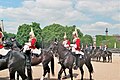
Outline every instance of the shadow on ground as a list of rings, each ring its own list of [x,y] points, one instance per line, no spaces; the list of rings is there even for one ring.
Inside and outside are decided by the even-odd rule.
[[[71,75],[66,75],[68,76],[63,76],[62,80],[63,79],[66,80],[71,77],[69,76]],[[78,75],[79,74],[74,73],[73,76],[74,77],[76,78]],[[50,78],[50,80],[59,80],[56,78]],[[33,79],[36,80],[40,80],[40,78],[38,79]],[[47,80],[47,78],[43,79],[46,80]],[[86,80],[87,80],[87,79],[86,78]]]
[[[59,79],[53,78],[49,79],[52,80],[57,80]],[[91,80],[89,79],[83,78],[85,79],[82,80]],[[38,79],[33,79],[36,80],[40,80],[40,78]],[[46,80],[47,80],[47,78],[43,79]],[[62,80],[66,80],[68,79],[64,79]],[[79,80],[81,79],[77,79],[75,80]],[[92,80],[94,80],[93,78]]]
[[[0,77],[0,80],[9,80],[9,78],[7,77]]]
[[[82,80],[90,80],[90,79],[83,78],[85,79]],[[75,79],[77,80],[81,80],[82,79]],[[94,80],[93,78],[92,80]]]

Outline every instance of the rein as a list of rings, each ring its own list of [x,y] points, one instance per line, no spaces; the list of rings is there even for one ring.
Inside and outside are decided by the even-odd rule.
[[[61,57],[60,53],[58,49],[59,49],[61,45],[57,45],[56,53],[58,54],[59,58],[65,59],[64,58],[70,54],[68,53],[70,52],[66,51],[66,54],[65,52],[63,57]],[[63,49],[68,50],[66,48]],[[63,46],[62,45],[62,47],[63,47]]]

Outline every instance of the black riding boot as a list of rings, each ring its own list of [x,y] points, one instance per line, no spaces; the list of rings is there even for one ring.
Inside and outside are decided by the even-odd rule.
[[[26,64],[27,70],[28,80],[33,80],[32,76],[32,72],[31,63],[31,53],[29,54],[25,54],[26,60]]]
[[[75,55],[76,59],[75,62],[75,66],[74,68],[76,71],[79,65],[78,63],[79,61],[79,54],[77,54]]]

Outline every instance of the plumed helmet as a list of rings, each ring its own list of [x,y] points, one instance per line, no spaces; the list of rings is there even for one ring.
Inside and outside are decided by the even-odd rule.
[[[35,36],[34,33],[32,26],[31,28],[31,32],[28,34],[31,35],[33,38]]]
[[[72,34],[72,35],[76,35],[78,38],[77,28],[75,28],[75,30]]]
[[[65,31],[64,35],[64,39],[67,38],[66,33]]]

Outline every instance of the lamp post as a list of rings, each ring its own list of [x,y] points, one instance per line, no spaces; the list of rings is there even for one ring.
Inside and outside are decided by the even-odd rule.
[[[108,28],[106,28],[105,33],[106,31],[106,36],[108,36]]]
[[[107,27],[105,31],[106,35],[106,46],[107,44],[107,39],[108,33],[108,29]]]
[[[2,21],[1,19],[1,26],[3,32],[4,30],[3,19]]]

